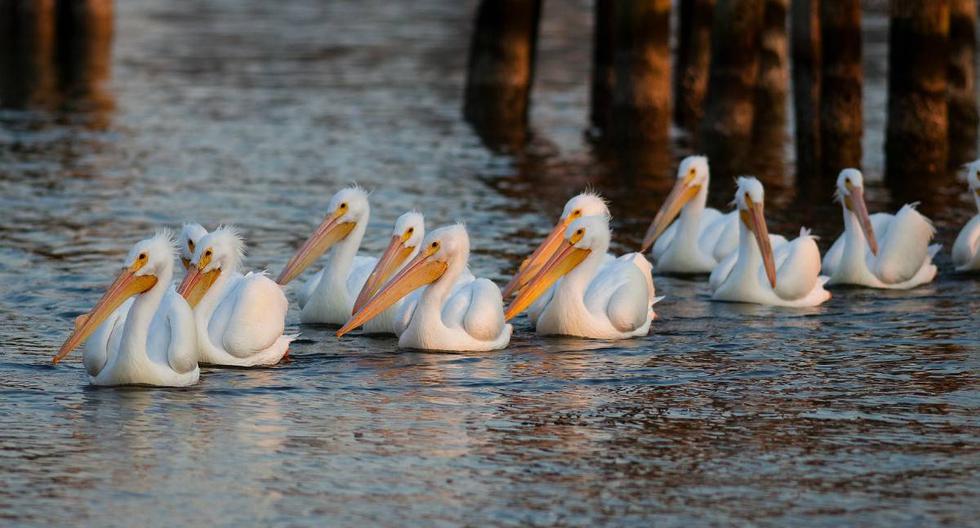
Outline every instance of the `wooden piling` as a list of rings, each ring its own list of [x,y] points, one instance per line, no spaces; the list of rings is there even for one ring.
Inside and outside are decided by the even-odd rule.
[[[820,3],[820,25],[822,49],[821,95],[820,104],[821,161],[823,174],[836,176],[844,167],[860,167],[862,156],[862,137],[863,129],[862,96],[863,77],[861,23],[861,0],[825,0]]]
[[[819,11],[821,0],[794,0],[791,5],[792,65],[795,125],[797,180],[807,180],[820,172],[819,160],[821,156],[820,133],[820,108],[822,53]]]
[[[949,51],[950,60],[948,72],[949,151],[949,161],[951,165],[958,165],[977,158],[978,114],[976,95],[976,44],[977,0],[950,0]]]
[[[595,0],[594,7],[593,49],[590,100],[590,120],[592,127],[591,136],[598,140],[607,129],[611,106],[614,77],[613,68],[613,12],[614,0]]]
[[[669,132],[670,116],[670,70],[669,27],[671,4],[670,0],[631,0],[616,2],[613,12],[613,84],[608,132],[609,139],[621,146],[641,146],[666,140]]]
[[[51,65],[54,43],[54,0],[5,0],[0,5],[0,108],[22,108],[47,105],[51,102],[54,85],[54,77]]]
[[[677,58],[674,74],[674,120],[677,125],[691,132],[696,132],[704,112],[704,100],[707,92],[711,54],[711,31],[715,0],[681,0],[679,4],[679,28]]]
[[[888,118],[886,140],[886,169],[888,178],[920,177],[938,174],[946,169],[948,159],[947,56],[950,5],[947,0],[892,0],[890,10]]]
[[[507,144],[513,146],[525,142],[530,93],[533,80],[535,53],[542,0],[481,0],[477,10],[471,41],[464,97],[464,115],[485,141],[491,144]]]
[[[704,116],[701,127],[701,145],[712,161],[712,170],[724,176],[739,172],[744,167],[752,134],[755,114],[755,91],[759,67],[759,48],[764,4],[762,0],[717,0],[713,19],[711,69]]]
[[[757,132],[761,128],[783,127],[785,121],[785,112],[787,96],[789,89],[789,52],[788,37],[786,28],[789,0],[764,0],[762,27],[760,34],[759,69],[756,84],[756,94],[754,127]]]

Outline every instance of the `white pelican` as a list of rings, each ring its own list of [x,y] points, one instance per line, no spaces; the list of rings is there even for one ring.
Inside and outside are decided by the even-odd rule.
[[[969,188],[975,202],[978,212],[962,229],[955,240],[952,251],[952,258],[956,271],[973,271],[980,270],[980,160],[970,163],[967,167]]]
[[[600,216],[608,218],[610,214],[607,206],[603,198],[592,192],[584,192],[568,200],[565,206],[557,224],[531,255],[522,262],[517,273],[505,287],[503,291],[504,299],[518,292],[529,282],[533,279],[547,262],[549,258],[561,244],[565,233],[569,225],[579,218],[591,216]],[[606,256],[605,261],[615,260],[613,256]]]
[[[590,338],[617,339],[646,335],[655,316],[651,306],[657,301],[652,278],[652,266],[641,253],[631,253],[609,262],[604,261],[610,241],[609,218],[604,215],[581,217],[570,224],[564,232],[558,246],[552,251],[546,264],[522,289],[505,314],[508,320],[524,310],[543,294],[548,293],[546,300],[539,310],[535,323],[537,333],[544,335],[567,335]]]
[[[181,262],[185,270],[189,270],[197,242],[204,236],[208,234],[207,230],[199,224],[193,223],[185,223],[182,228],[177,240]]]
[[[83,362],[93,385],[129,385],[188,386],[196,383],[199,378],[195,347],[194,322],[190,307],[176,292],[171,284],[175,252],[170,234],[160,233],[135,245],[128,254],[122,271],[92,311],[78,318],[75,329],[52,360],[56,364],[81,343],[86,342],[83,354]],[[131,296],[137,296],[127,314],[115,310]]]
[[[464,225],[454,225],[435,230],[426,238],[418,255],[409,263],[357,312],[350,319],[336,334],[340,337],[361,325],[416,289],[425,286],[409,321],[399,337],[399,346],[403,348],[446,351],[485,351],[502,349],[509,344],[512,328],[504,319],[502,297],[499,288],[489,280],[480,278],[461,285],[456,280],[466,271],[470,248],[469,238]]]
[[[690,156],[681,161],[676,182],[648,229],[642,242],[641,252],[645,252],[651,245],[657,272],[686,274],[710,273],[719,262],[735,252],[738,246],[738,215],[736,210],[726,214],[715,209],[706,207],[710,175],[707,157]]]
[[[755,177],[738,177],[735,199],[738,209],[740,221],[737,253],[718,266],[711,276],[712,296],[714,300],[794,307],[807,307],[821,304],[830,298],[830,294],[822,287],[828,278],[820,276],[820,254],[816,242],[806,229],[802,227],[799,237],[789,242],[780,241],[775,251],[773,238],[769,235],[764,213],[764,190],[762,185]]]
[[[239,269],[244,251],[244,244],[239,234],[231,227],[220,227],[199,240],[188,271],[178,290],[193,309],[196,327],[198,362],[202,364],[248,367],[275,365],[287,354],[290,342],[296,337],[283,335],[288,302],[280,286],[261,273],[249,273],[243,276]]]
[[[907,289],[932,281],[938,271],[931,258],[939,251],[940,245],[928,245],[935,231],[929,220],[915,210],[915,204],[906,205],[895,215],[880,213],[869,216],[863,194],[863,177],[860,171],[851,168],[842,170],[837,180],[837,195],[842,205],[845,231],[832,246],[823,259],[823,270],[830,278],[829,284],[848,284],[891,289]]]
[[[325,266],[309,281],[300,294],[301,322],[342,325],[350,318],[355,300],[376,262],[376,258],[358,256],[357,253],[369,220],[370,211],[367,192],[355,185],[337,192],[330,200],[327,216],[286,265],[276,282],[284,287],[321,255],[332,248]]]

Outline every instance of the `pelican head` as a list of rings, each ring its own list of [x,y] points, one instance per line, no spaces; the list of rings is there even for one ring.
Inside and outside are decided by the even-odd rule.
[[[609,219],[605,216],[591,216],[577,219],[568,226],[556,251],[540,270],[522,289],[506,311],[505,316],[507,321],[523,311],[554,284],[559,279],[569,273],[582,263],[592,252],[605,253],[610,242]]]
[[[422,214],[416,211],[412,211],[403,214],[396,220],[389,244],[366,281],[354,304],[352,313],[358,312],[370,298],[374,296],[393,274],[399,270],[406,261],[416,255],[425,235],[424,218]]]
[[[175,252],[173,241],[169,232],[161,232],[150,238],[139,242],[128,253],[121,271],[113,283],[109,286],[101,299],[92,310],[76,319],[75,328],[52,361],[57,363],[88,338],[108,316],[130,297],[143,293],[151,289],[162,278],[169,282],[172,271]]]
[[[244,255],[244,243],[242,238],[235,228],[228,226],[222,226],[200,239],[187,272],[177,291],[184,297],[192,308],[197,305],[209,289],[223,272],[232,273],[237,271]]]
[[[775,289],[776,283],[776,273],[773,252],[764,213],[764,189],[762,183],[754,177],[748,176],[737,177],[737,187],[735,199],[740,215],[740,219],[748,230],[753,233],[761,253],[766,274],[771,286]]]
[[[863,174],[858,170],[853,168],[846,168],[840,172],[836,185],[836,194],[846,210],[856,215],[873,255],[877,255],[878,247],[873,227],[864,198]]]
[[[318,227],[297,251],[284,268],[276,281],[281,285],[286,285],[336,243],[345,239],[358,225],[367,221],[370,210],[367,192],[358,186],[352,186],[338,192],[330,199],[327,215]]]
[[[644,237],[640,251],[645,252],[663,233],[691,200],[706,190],[708,186],[710,176],[708,160],[705,156],[688,156],[682,160],[679,166],[675,184],[651,223]]]
[[[973,195],[979,213],[980,211],[980,160],[976,160],[966,165],[968,185]]]
[[[204,227],[196,223],[185,223],[182,228],[177,240],[178,248],[182,264],[185,270],[189,269],[195,250],[196,245],[199,240],[208,233]]]
[[[458,224],[437,229],[425,238],[417,255],[375,295],[366,302],[336,334],[338,338],[357,328],[384,311],[396,302],[421,287],[434,283],[442,277],[453,263],[466,262],[469,256],[470,246],[469,238],[465,226]]]
[[[503,291],[503,297],[506,298],[526,285],[540,270],[561,243],[563,235],[569,226],[579,218],[597,216],[608,219],[610,215],[606,201],[599,195],[592,192],[584,192],[574,197],[567,202],[559,220],[550,233],[528,258],[523,261],[517,273],[505,287]]]

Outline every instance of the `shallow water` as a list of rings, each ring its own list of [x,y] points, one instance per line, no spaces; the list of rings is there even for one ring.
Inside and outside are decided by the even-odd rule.
[[[419,207],[433,226],[461,219],[471,227],[474,272],[502,283],[533,243],[545,233],[567,198],[589,183],[611,198],[618,249],[634,248],[668,187],[670,166],[600,155],[586,143],[589,5],[546,4],[529,148],[517,156],[492,153],[459,118],[471,6],[445,2],[214,2],[118,1],[111,72],[98,68],[27,109],[0,109],[0,518],[5,523],[173,526],[178,524],[389,525],[799,524],[908,526],[973,523],[980,512],[980,335],[976,330],[979,281],[950,274],[948,253],[939,256],[941,275],[934,284],[908,292],[834,290],[834,299],[817,309],[793,310],[710,303],[705,281],[657,277],[663,300],[651,337],[624,342],[536,338],[521,318],[511,348],[497,353],[458,355],[397,352],[394,339],[334,338],[330,329],[290,324],[303,334],[288,364],[265,370],[205,370],[200,385],[186,390],[96,389],[88,386],[79,354],[54,368],[48,363],[76,316],[95,302],[130,245],[156,228],[188,220],[239,225],[249,239],[249,267],[278,271],[320,217],[331,192],[353,180],[372,190],[373,215],[365,246],[372,254],[381,251],[390,223],[407,208]],[[951,179],[933,193],[881,184],[885,32],[883,18],[866,19],[866,162],[872,211],[920,198],[947,248],[972,209],[964,184]],[[825,183],[795,182],[790,161],[764,167],[771,231],[788,233],[806,223],[828,244],[840,228],[840,214]],[[723,207],[732,191],[727,179],[715,178],[712,205]],[[772,149],[791,154],[789,141]]]

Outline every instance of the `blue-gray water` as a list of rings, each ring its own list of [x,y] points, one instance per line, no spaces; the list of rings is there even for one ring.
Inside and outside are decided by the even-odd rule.
[[[278,270],[320,217],[331,192],[353,180],[371,189],[374,212],[365,251],[381,251],[391,222],[405,209],[419,207],[432,225],[464,219],[474,240],[473,270],[502,284],[519,260],[548,229],[566,199],[589,183],[610,197],[619,249],[634,248],[671,182],[666,171],[597,156],[584,138],[588,109],[589,5],[546,3],[532,118],[534,140],[525,153],[512,157],[487,151],[459,115],[472,5],[454,2],[117,1],[111,72],[81,79],[67,94],[40,97],[30,108],[0,111],[0,524],[169,526],[199,524],[362,525],[878,525],[971,524],[980,516],[980,333],[977,328],[980,279],[949,274],[948,246],[973,207],[962,182],[951,179],[931,191],[889,188],[880,183],[884,98],[885,22],[879,15],[866,18],[866,162],[872,211],[918,199],[939,228],[941,275],[934,284],[905,293],[839,289],[825,306],[802,311],[710,303],[704,280],[657,278],[660,317],[649,338],[620,342],[536,338],[521,318],[510,349],[469,356],[397,352],[394,339],[334,338],[330,329],[299,327],[294,306],[287,322],[303,334],[288,364],[265,370],[204,370],[200,384],[188,390],[92,389],[77,355],[54,368],[48,362],[71,328],[71,319],[95,303],[129,246],[155,229],[188,220],[239,225],[249,238],[249,267]],[[803,224],[814,227],[825,248],[841,226],[828,186],[795,181],[788,161],[766,173],[771,231],[789,234]],[[712,204],[724,207],[732,188],[729,179],[715,178]]]

